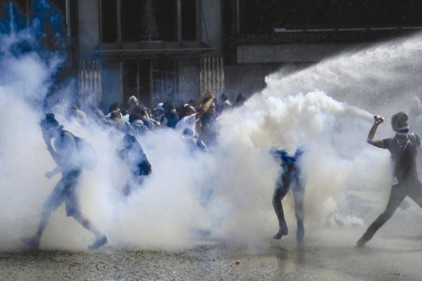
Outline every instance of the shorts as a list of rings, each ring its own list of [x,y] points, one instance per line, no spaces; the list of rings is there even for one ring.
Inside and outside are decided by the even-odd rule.
[[[80,211],[80,205],[76,191],[76,187],[81,171],[74,171],[64,175],[60,181],[56,185],[54,189],[47,199],[46,203],[48,208],[54,210],[61,206],[61,204],[65,203],[66,211],[66,216],[73,216],[75,213]]]

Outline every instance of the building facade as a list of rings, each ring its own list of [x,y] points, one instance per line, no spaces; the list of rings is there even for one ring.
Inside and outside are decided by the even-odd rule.
[[[105,110],[113,103],[125,103],[132,94],[149,107],[168,100],[178,104],[198,98],[209,88],[217,97],[224,91],[232,100],[240,93],[247,97],[265,87],[264,76],[286,65],[292,70],[315,63],[329,56],[349,48],[362,48],[379,41],[419,31],[422,24],[422,1],[410,0],[403,3],[399,1],[367,0],[320,0],[314,1],[294,0],[131,0],[0,0],[2,7],[2,19],[10,15],[8,3],[13,3],[20,21],[29,25],[36,15],[40,21],[42,29],[41,38],[48,46],[67,49],[68,60],[62,72],[62,76],[74,75],[79,81],[79,101],[83,104],[95,103]],[[57,38],[61,38],[59,45]]]
[[[79,57],[83,60],[97,59],[101,61],[102,96],[101,101],[103,106],[116,102],[124,103],[132,95],[136,96],[144,105],[151,106],[169,100],[176,104],[200,97],[203,92],[209,72],[221,80],[210,84],[214,91],[221,91],[222,69],[221,57],[222,39],[220,33],[221,25],[219,1],[178,0],[81,0],[78,3],[78,19]]]
[[[225,88],[227,92],[232,92],[231,96],[239,92],[245,93],[246,97],[265,87],[264,76],[282,67],[294,71],[346,50],[356,50],[368,47],[372,44],[421,31],[422,23],[422,2],[415,0],[404,1],[394,0],[390,1],[380,0],[282,0],[228,0],[222,2],[224,51],[226,82]]]

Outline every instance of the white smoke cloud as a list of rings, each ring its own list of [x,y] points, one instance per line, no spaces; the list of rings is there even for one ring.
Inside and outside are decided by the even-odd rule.
[[[326,200],[343,200],[346,194],[358,190],[381,190],[387,194],[391,181],[390,164],[388,151],[376,149],[365,142],[375,114],[386,116],[386,121],[375,136],[380,139],[393,135],[388,121],[393,113],[400,111],[408,112],[409,101],[420,91],[419,74],[421,69],[420,52],[420,35],[404,40],[385,43],[364,51],[347,53],[329,59],[299,72],[285,75],[283,70],[266,77],[267,87],[248,100],[243,107],[220,117],[221,135],[220,140],[225,153],[221,166],[233,166],[230,183],[222,181],[217,185],[225,197],[232,211],[231,215],[225,222],[222,234],[224,238],[251,243],[264,241],[276,232],[278,226],[270,203],[275,177],[275,172],[264,155],[273,146],[284,148],[293,153],[297,147],[305,146],[305,152],[302,168],[307,182],[305,196],[305,220],[308,225],[321,222],[330,211],[325,205]],[[289,225],[295,232],[295,220],[291,205],[293,200],[287,197],[284,203],[290,212],[287,216]]]
[[[270,202],[279,166],[268,154],[271,147],[283,148],[292,153],[299,147],[304,147],[303,172],[306,178],[305,209],[305,225],[318,224],[328,211],[324,202],[333,198],[342,198],[345,192],[358,189],[375,189],[389,186],[390,178],[388,153],[369,146],[365,142],[374,114],[382,114],[388,118],[396,111],[407,110],[408,102],[420,90],[419,75],[422,65],[420,36],[383,44],[364,51],[343,54],[296,73],[284,75],[283,69],[266,78],[267,87],[249,99],[244,106],[225,113],[218,118],[219,144],[209,153],[192,153],[178,135],[172,130],[157,130],[139,139],[152,165],[153,173],[131,197],[124,198],[120,191],[129,176],[127,168],[114,151],[121,137],[94,126],[84,128],[66,120],[60,106],[55,108],[58,120],[69,130],[90,142],[98,152],[99,162],[95,169],[84,173],[79,188],[82,210],[94,224],[108,235],[111,245],[116,248],[155,249],[178,249],[195,245],[199,238],[198,233],[210,233],[210,237],[238,243],[256,244],[267,243],[278,225]],[[47,62],[33,52],[21,57],[5,56],[1,58],[0,109],[1,128],[0,141],[0,249],[22,247],[18,238],[35,232],[43,203],[59,178],[45,179],[44,174],[55,166],[43,142],[38,122],[44,113],[35,101],[42,101],[53,82],[51,78],[62,60],[58,57],[50,57]],[[62,206],[52,217],[41,243],[43,248],[85,249],[92,239],[92,235],[72,220],[66,217]],[[284,202],[291,234],[295,231],[291,200],[288,196]],[[376,136],[381,138],[388,136],[391,132],[387,121]],[[202,201],[208,191],[212,194]]]

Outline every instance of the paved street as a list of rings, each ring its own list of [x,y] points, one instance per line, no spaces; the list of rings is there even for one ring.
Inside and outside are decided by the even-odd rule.
[[[363,249],[354,249],[355,241],[361,233],[361,229],[334,228],[318,230],[309,228],[306,244],[302,247],[297,246],[292,235],[279,241],[268,240],[268,245],[252,248],[244,246],[227,245],[222,242],[206,242],[192,249],[178,252],[148,251],[128,251],[118,250],[108,247],[97,253],[53,251],[45,251],[4,252],[0,254],[0,280],[167,280],[367,280],[422,280],[420,265],[422,250],[422,237],[411,231],[399,235],[400,215],[395,220],[396,225],[385,229]]]
[[[294,227],[290,227],[290,235],[276,241],[270,236],[264,241],[248,245],[237,245],[232,242],[207,239],[201,240],[193,248],[177,251],[147,251],[117,248],[113,242],[97,252],[80,252],[45,250],[38,251],[18,250],[0,252],[0,281],[31,280],[102,280],[228,280],[314,280],[318,281],[337,280],[353,281],[358,280],[422,280],[422,272],[420,268],[422,249],[422,210],[412,201],[407,209],[399,208],[391,219],[363,249],[355,249],[355,243],[367,226],[379,213],[384,207],[385,194],[378,192],[359,191],[349,193],[348,204],[354,215],[364,220],[364,226],[347,224],[343,226],[333,223],[326,225],[307,225],[305,244],[301,247],[296,245]]]

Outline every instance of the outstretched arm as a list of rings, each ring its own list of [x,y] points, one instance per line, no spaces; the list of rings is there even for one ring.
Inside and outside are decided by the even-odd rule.
[[[45,176],[49,179],[56,175],[57,174],[61,172],[61,170],[59,166],[57,166],[57,167],[50,171],[46,172]]]
[[[384,148],[384,144],[383,140],[374,140],[374,137],[377,129],[380,124],[383,123],[384,120],[380,118],[376,118],[372,127],[369,132],[367,140],[368,143],[380,148]]]
[[[199,121],[202,116],[211,108],[211,106],[214,102],[214,98],[210,98],[208,101],[203,104],[202,105],[198,110],[197,114],[196,115],[196,120]]]

